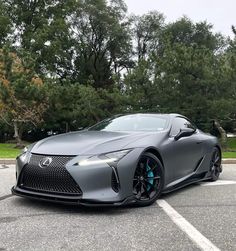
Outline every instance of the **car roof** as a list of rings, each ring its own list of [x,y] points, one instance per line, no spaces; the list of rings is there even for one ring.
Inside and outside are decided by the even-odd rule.
[[[186,117],[180,114],[174,113],[131,113],[129,114],[121,114],[116,116],[120,116],[137,115],[150,115],[154,116],[152,115],[162,116],[174,118],[172,117]]]

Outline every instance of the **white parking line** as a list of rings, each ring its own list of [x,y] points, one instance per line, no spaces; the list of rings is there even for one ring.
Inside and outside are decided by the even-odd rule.
[[[212,186],[227,185],[236,184],[236,181],[224,180],[217,180],[219,181],[211,182],[203,182],[199,184],[202,186]]]
[[[216,247],[213,243],[204,236],[193,226],[182,216],[164,200],[157,200],[157,203],[163,210],[171,219],[184,233],[188,235],[188,236],[192,241],[196,243],[199,248],[204,251],[220,251],[220,249]]]

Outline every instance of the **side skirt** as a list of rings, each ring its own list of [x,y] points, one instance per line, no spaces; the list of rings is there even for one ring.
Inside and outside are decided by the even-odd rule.
[[[204,176],[205,177],[197,177],[190,179],[184,181],[168,188],[167,188],[161,192],[163,193],[161,194],[166,194],[177,190],[185,187],[192,184],[203,181],[206,181],[210,179],[210,178],[207,174],[209,173],[205,173]]]

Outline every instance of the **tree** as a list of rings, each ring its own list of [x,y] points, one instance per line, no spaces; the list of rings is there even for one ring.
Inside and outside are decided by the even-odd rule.
[[[156,87],[153,83],[154,71],[152,59],[153,55],[159,51],[160,43],[162,34],[165,28],[164,18],[162,14],[158,12],[151,12],[141,16],[131,16],[130,20],[132,24],[132,33],[134,37],[134,55],[135,63],[132,69],[130,69],[124,77],[125,89],[125,94],[128,95],[130,102],[129,106],[129,110],[138,111],[157,111],[159,106],[159,105],[155,99]]]
[[[183,113],[196,121],[201,128],[208,129],[213,120],[223,128],[233,123],[223,121],[234,121],[236,117],[235,107],[236,93],[236,39],[227,39],[220,34],[215,34],[212,30],[212,25],[205,22],[194,23],[185,16],[172,23],[166,23],[162,14],[158,12],[153,12],[140,16],[128,16],[126,6],[123,0],[73,0],[65,1],[49,0],[39,1],[0,0],[0,48],[5,47],[1,52],[1,87],[0,94],[2,118],[12,125],[12,120],[17,120],[17,127],[21,128],[23,123],[20,119],[37,125],[39,132],[43,129],[63,132],[85,127],[113,114],[127,111],[174,112]],[[12,45],[14,53],[6,49],[8,44]],[[36,123],[31,118],[39,116]],[[38,124],[44,120],[45,124]]]
[[[11,21],[7,12],[6,5],[5,7],[4,1],[0,0],[0,47],[1,47],[7,42],[9,34],[11,34],[12,30],[12,26]]]
[[[184,38],[184,43],[180,42],[170,43],[163,52],[165,53],[162,58],[156,58],[157,65],[156,79],[156,83],[159,90],[159,100],[163,107],[174,107],[175,111],[186,115],[196,121],[200,128],[210,130],[213,121],[221,136],[223,145],[225,148],[227,139],[223,129],[224,121],[228,121],[235,116],[235,84],[232,80],[233,73],[226,55],[225,41],[220,36],[216,35],[215,38],[210,39],[215,43],[202,43],[193,43],[187,42]]]
[[[212,30],[213,26],[204,21],[204,22],[193,23],[188,17],[183,17],[175,22],[168,24],[162,35],[163,47],[165,44],[167,38],[169,42],[172,45],[179,43],[183,44],[187,46],[198,47],[204,47],[209,49],[215,51],[221,48],[224,43],[222,35],[218,34],[214,34]]]
[[[29,123],[33,124],[35,126],[39,125],[42,121],[42,116],[45,111],[47,107],[47,99],[43,90],[43,83],[41,79],[37,76],[31,68],[32,62],[29,57],[20,58],[16,53],[12,52],[6,47],[0,50],[0,118],[10,126],[13,126],[15,135],[13,136],[16,138],[18,147],[22,147],[21,137],[24,124]]]
[[[96,89],[89,85],[84,85],[77,83],[70,84],[72,83],[67,82],[62,84],[56,83],[49,83],[47,86],[47,92],[49,95],[49,107],[47,111],[44,116],[44,120],[48,122],[44,126],[48,129],[53,129],[60,132],[67,132],[71,130],[78,130],[79,128],[83,128],[98,122],[99,121],[114,114],[123,112],[125,109],[127,103],[126,99],[120,92],[117,88],[107,90],[103,89]]]
[[[232,30],[235,35],[236,35],[236,31],[235,26],[232,25]]]
[[[130,61],[131,43],[131,38],[129,34],[129,24],[126,17],[126,7],[122,1],[113,0],[109,1],[109,5],[105,0],[97,0],[95,1],[89,0],[87,1],[82,1],[77,7],[72,17],[71,24],[71,35],[75,42],[75,52],[74,67],[75,65],[74,77],[75,81],[84,84],[88,83],[97,88],[113,88],[113,74],[119,74],[123,69],[128,68],[131,63]]]
[[[132,44],[129,29],[129,24],[126,15],[126,6],[122,0],[112,0],[108,2],[105,0],[88,1],[80,0],[70,0],[65,2],[53,0],[39,1],[40,0],[30,1],[6,0],[5,6],[10,15],[10,19],[15,28],[14,36],[12,42],[16,44],[16,48],[22,48],[30,53],[35,60],[35,71],[42,78],[47,75],[60,80],[70,79],[73,83],[79,82],[84,84],[89,83],[98,88],[111,86],[114,83],[112,75],[117,74],[131,64],[130,59],[130,55]]]
[[[194,24],[189,20],[184,18],[176,22],[165,26],[160,33],[158,45],[154,51],[148,53],[145,59],[140,60],[132,72],[125,77],[125,82],[127,85],[127,91],[132,96],[134,110],[139,110],[161,112],[176,112],[184,114],[196,121],[201,128],[209,129],[212,120],[218,120],[233,116],[233,108],[235,103],[234,88],[233,82],[229,78],[233,73],[227,62],[225,55],[227,45],[225,40],[220,35],[212,33],[211,26],[205,23],[198,23]]]
[[[126,75],[125,76],[125,81],[124,79],[125,87],[125,93],[127,96],[129,100],[129,104],[130,106],[129,110],[134,111],[141,111],[145,112],[152,111],[153,109],[158,107],[158,102],[154,102],[153,97],[155,100],[156,96],[155,94],[156,90],[156,86],[153,85],[152,76],[152,70],[150,64],[150,62],[144,59],[140,59],[136,67],[130,72]]]
[[[137,56],[138,60],[138,61],[147,59],[147,57],[150,57],[152,53],[154,53],[158,50],[162,32],[165,26],[164,20],[165,21],[163,14],[160,13],[156,11],[154,11],[147,14],[140,16],[131,16],[132,28],[133,33],[134,37],[135,47],[135,55]]]
[[[22,49],[25,51],[29,52],[34,59],[35,63],[35,72],[42,78],[46,75],[62,78],[71,77],[73,67],[72,63],[73,51],[73,42],[69,34],[70,27],[68,21],[71,14],[74,9],[75,0],[62,1],[52,0],[41,1],[41,0],[28,1],[12,0],[5,0],[4,5],[9,15],[11,21],[14,26],[14,32],[12,35],[12,44],[15,44],[16,49]]]

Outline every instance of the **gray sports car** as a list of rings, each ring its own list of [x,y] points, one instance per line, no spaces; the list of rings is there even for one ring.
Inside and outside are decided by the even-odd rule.
[[[206,180],[217,180],[222,169],[221,164],[221,149],[216,137],[203,133],[187,118],[178,114],[132,114],[130,115],[120,115],[105,120],[83,131],[67,133],[47,138],[30,146],[17,158],[16,171],[17,184],[12,188],[13,194],[25,197],[64,203],[88,205],[120,205],[134,203],[140,206],[150,205],[163,193],[169,192],[195,182]]]

